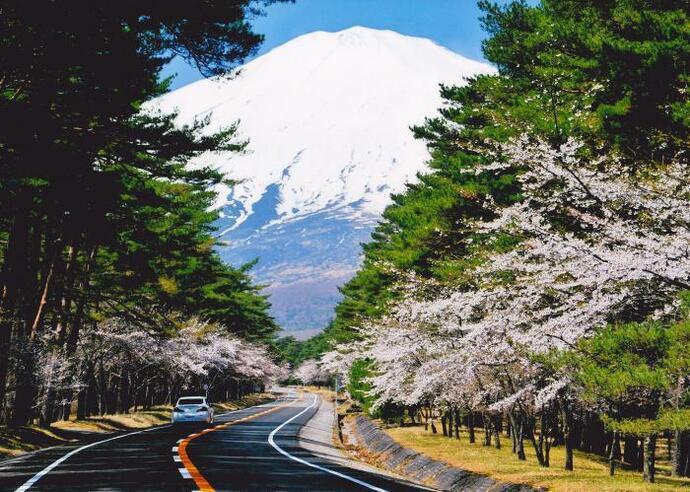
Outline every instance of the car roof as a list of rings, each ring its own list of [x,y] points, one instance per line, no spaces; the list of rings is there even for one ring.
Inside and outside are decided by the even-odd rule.
[[[204,396],[184,396],[186,397],[181,397],[177,400],[179,401],[181,400],[192,399],[204,399],[205,401],[206,397]]]

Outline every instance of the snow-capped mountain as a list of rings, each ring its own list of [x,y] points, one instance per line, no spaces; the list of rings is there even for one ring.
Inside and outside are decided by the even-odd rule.
[[[337,287],[350,278],[358,266],[361,242],[366,240],[393,192],[399,192],[423,169],[428,156],[424,143],[414,140],[408,127],[434,115],[441,102],[438,83],[463,83],[464,77],[492,71],[490,66],[464,58],[426,39],[405,36],[394,32],[355,27],[337,33],[315,32],[301,36],[244,65],[234,77],[198,81],[159,98],[155,104],[165,111],[178,110],[180,123],[210,116],[210,131],[239,121],[239,137],[251,141],[244,155],[210,155],[202,158],[240,182],[233,188],[220,190],[218,206],[223,214],[219,225],[222,258],[235,265],[260,258],[253,272],[258,281],[268,284],[276,320],[287,330],[322,328],[328,321],[339,296]]]

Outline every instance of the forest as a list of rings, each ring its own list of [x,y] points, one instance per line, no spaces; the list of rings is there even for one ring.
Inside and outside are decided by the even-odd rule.
[[[345,287],[334,321],[321,336],[291,350],[307,360],[300,373],[306,379],[345,378],[349,392],[371,413],[388,420],[423,422],[435,430],[439,420],[446,436],[468,427],[471,442],[481,429],[485,446],[499,446],[506,431],[516,460],[526,460],[525,447],[531,447],[540,465],[576,469],[573,449],[595,453],[608,460],[610,475],[622,464],[639,470],[646,482],[655,482],[655,458],[661,438],[671,447],[673,475],[690,476],[690,171],[688,164],[690,105],[688,94],[690,51],[690,10],[685,0],[543,0],[539,3],[482,1],[485,57],[498,72],[473,78],[462,87],[441,86],[444,103],[437,115],[411,129],[431,149],[430,169],[394,199],[365,249],[363,265]],[[566,450],[564,463],[552,464],[549,451],[556,445]]]
[[[166,91],[171,80],[161,80],[161,70],[175,55],[183,58],[207,76],[225,74],[255,52],[263,36],[253,32],[250,21],[271,1],[238,0],[230,2],[44,2],[4,1],[0,6],[0,189],[0,420],[10,427],[37,422],[45,426],[58,419],[68,419],[75,410],[80,418],[170,402],[185,391],[202,391],[206,385],[214,398],[235,398],[285,374],[269,346],[278,328],[268,313],[268,299],[248,276],[249,265],[236,269],[222,263],[214,248],[213,186],[226,179],[213,168],[188,165],[196,156],[222,151],[242,152],[246,143],[235,137],[235,126],[213,133],[206,131],[204,119],[183,127],[174,124],[175,116],[147,110],[145,103]]]

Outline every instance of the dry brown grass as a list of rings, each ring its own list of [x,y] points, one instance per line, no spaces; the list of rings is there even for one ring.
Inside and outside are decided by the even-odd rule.
[[[559,492],[582,492],[587,491],[608,492],[631,491],[669,491],[690,490],[690,479],[676,478],[661,474],[657,474],[657,483],[651,485],[643,483],[640,472],[619,469],[614,477],[608,476],[608,464],[599,456],[575,451],[575,470],[570,472],[563,470],[564,452],[563,448],[552,448],[551,453],[551,467],[545,468],[539,466],[534,455],[534,451],[526,444],[527,461],[520,461],[512,454],[509,440],[505,439],[503,449],[482,446],[480,434],[475,444],[469,444],[466,432],[461,434],[461,440],[447,438],[440,434],[433,434],[420,426],[385,429],[391,437],[404,446],[462,469],[486,475],[501,481],[527,484]]]
[[[126,414],[109,414],[101,416],[92,416],[82,420],[72,419],[68,421],[59,421],[51,424],[51,428],[69,431],[94,432],[109,432],[134,429],[141,429],[170,422],[172,406],[168,405],[153,406],[150,410],[133,412]]]
[[[213,403],[214,410],[219,413],[237,410],[266,403],[275,399],[275,395],[268,393],[253,393],[242,398],[241,400],[221,403]]]
[[[309,392],[319,394],[325,401],[332,402],[335,398],[335,394],[333,390],[328,387],[324,386],[304,386],[303,389]],[[343,395],[339,395],[339,400],[343,399]]]

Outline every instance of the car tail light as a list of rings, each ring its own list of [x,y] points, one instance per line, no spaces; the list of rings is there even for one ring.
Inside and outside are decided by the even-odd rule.
[[[209,409],[206,407],[202,407],[197,410],[199,412],[205,412]]]
[[[184,410],[178,407],[174,407],[173,410],[173,412],[178,413],[183,413],[184,411]]]

